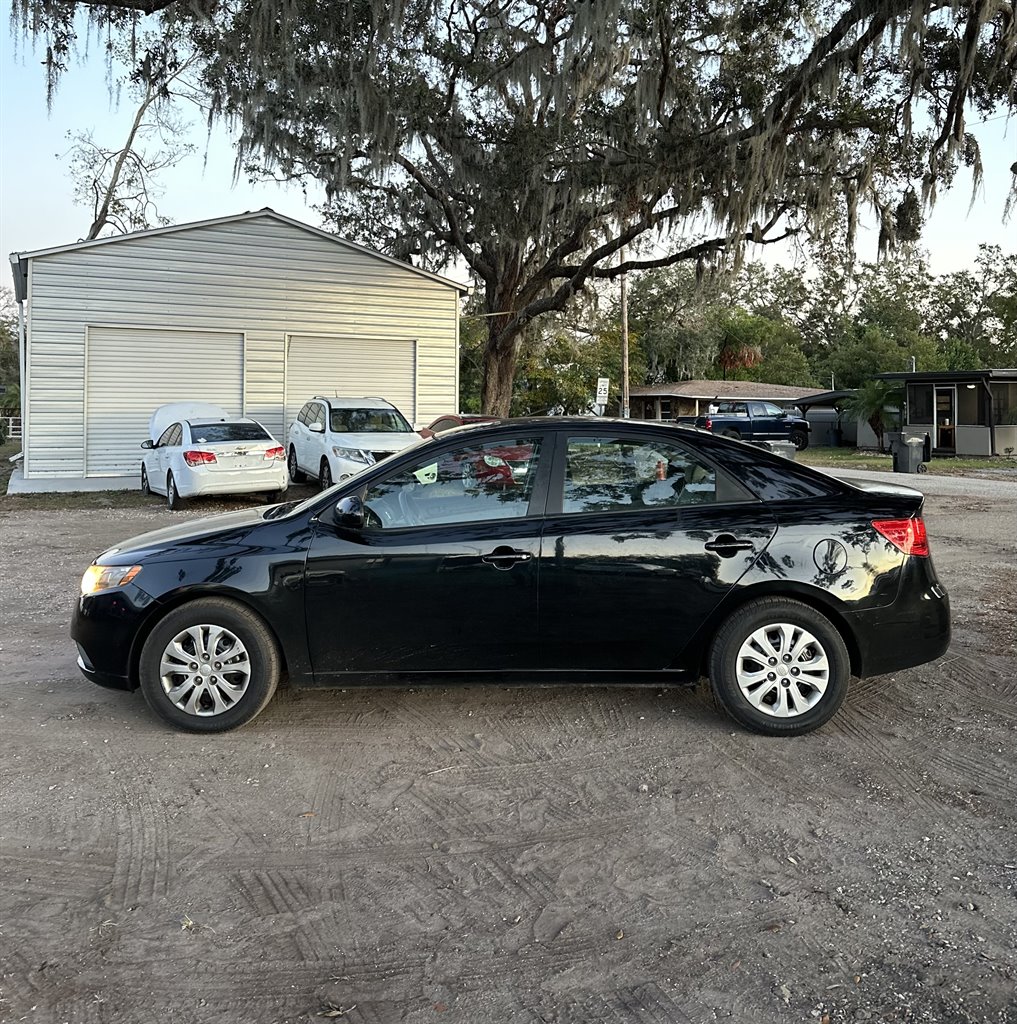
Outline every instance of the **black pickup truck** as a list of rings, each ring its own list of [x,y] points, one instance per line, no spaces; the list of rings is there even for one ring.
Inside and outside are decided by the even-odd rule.
[[[720,435],[748,441],[764,441],[781,440],[790,441],[798,451],[808,447],[811,425],[802,417],[793,415],[773,404],[760,401],[743,402],[717,402],[713,407],[716,411],[697,417],[677,417],[676,422],[689,424],[712,431]]]

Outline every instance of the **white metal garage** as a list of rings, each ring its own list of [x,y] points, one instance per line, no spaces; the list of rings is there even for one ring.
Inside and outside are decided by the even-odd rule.
[[[148,417],[157,405],[180,400],[209,401],[258,420],[281,441],[298,407],[315,394],[376,395],[394,403],[416,427],[458,408],[458,333],[460,300],[467,287],[273,212],[263,211],[11,254],[16,296],[23,312],[23,471],[12,476],[10,490],[72,490],[138,486],[139,444],[146,438]]]
[[[87,477],[138,475],[141,460],[140,441],[148,437],[148,420],[156,406],[175,401],[205,401],[219,405],[235,416],[243,411],[244,339],[242,334],[227,332],[90,327],[86,341],[85,458]]]
[[[416,418],[416,342],[412,340],[294,335],[288,338],[286,361],[286,425],[292,423],[303,404],[315,395],[349,397],[369,396],[382,398],[396,406],[412,424]]]

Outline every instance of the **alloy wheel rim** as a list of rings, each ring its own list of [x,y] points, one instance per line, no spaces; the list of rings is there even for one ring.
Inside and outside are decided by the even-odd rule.
[[[775,718],[794,718],[806,713],[821,701],[828,687],[831,669],[828,656],[822,644],[811,632],[799,625],[782,622],[765,625],[751,633],[740,646],[736,658],[736,680],[741,693],[751,706],[762,713]]]
[[[252,668],[248,652],[242,641],[231,631],[218,624],[198,624],[186,628],[171,639],[164,649],[160,662],[160,681],[164,692],[173,705],[185,713],[199,717],[210,717],[228,712],[244,697],[251,680]]]

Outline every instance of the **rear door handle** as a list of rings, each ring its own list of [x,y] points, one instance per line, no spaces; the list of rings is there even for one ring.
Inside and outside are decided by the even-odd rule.
[[[507,546],[500,546],[489,554],[482,557],[484,563],[493,565],[497,569],[506,570],[511,569],[515,564],[528,561],[533,557],[531,553],[517,550]]]
[[[704,545],[705,550],[718,553],[723,557],[728,557],[740,551],[754,549],[755,545],[750,541],[736,538],[730,534],[723,534]]]

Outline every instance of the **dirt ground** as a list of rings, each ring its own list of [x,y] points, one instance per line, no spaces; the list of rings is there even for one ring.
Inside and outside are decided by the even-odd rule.
[[[726,721],[703,690],[449,688],[282,693],[252,726],[217,738],[175,733],[149,715],[140,696],[104,691],[79,677],[66,627],[81,573],[94,554],[117,540],[170,521],[164,509],[0,510],[0,725],[3,807],[0,822],[0,1020],[86,1024],[349,1021],[358,1024],[613,1022],[992,1022],[1017,1022],[1017,515],[1012,497],[974,493],[930,496],[926,508],[935,561],[954,605],[955,640],[948,656],[929,666],[856,684],[838,718],[817,734],[790,740],[757,738]]]

